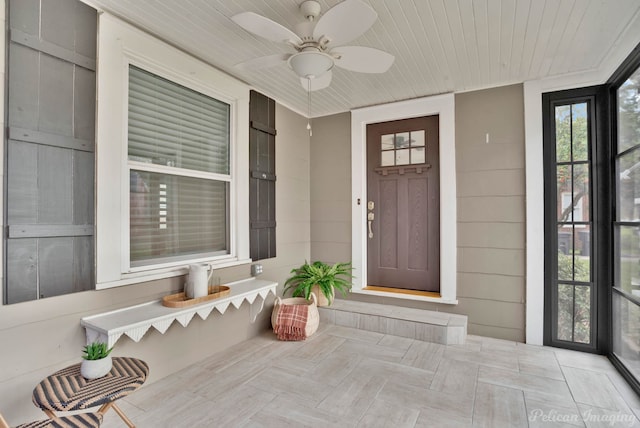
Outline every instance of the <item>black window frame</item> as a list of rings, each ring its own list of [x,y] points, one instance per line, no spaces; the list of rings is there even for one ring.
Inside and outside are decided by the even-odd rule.
[[[607,95],[609,102],[607,115],[609,130],[609,150],[608,157],[610,185],[606,189],[608,194],[613,194],[610,198],[609,204],[610,210],[610,216],[609,228],[612,246],[615,229],[615,225],[623,222],[617,222],[614,215],[617,211],[617,200],[614,186],[616,182],[615,171],[616,157],[635,149],[630,147],[618,155],[617,150],[618,139],[617,122],[618,115],[617,90],[640,66],[640,44],[638,44],[611,76],[606,83]],[[609,360],[636,392],[640,395],[640,379],[636,378],[626,366],[613,352],[613,294],[617,292],[614,287],[615,283],[614,272],[613,245],[610,250],[609,266],[611,270],[610,283],[608,289],[610,315],[609,320],[609,339],[607,353]]]
[[[609,287],[611,275],[610,251],[611,239],[608,226],[610,218],[610,201],[611,197],[607,191],[610,178],[610,165],[600,160],[609,158],[609,147],[607,133],[608,96],[606,86],[601,85],[542,94],[543,120],[544,197],[545,252],[544,269],[544,328],[543,341],[544,345],[557,347],[598,354],[608,353],[610,348],[610,339],[609,312],[610,304]],[[555,339],[557,310],[556,299],[558,238],[557,229],[557,190],[555,134],[555,106],[580,103],[585,101],[589,102],[590,135],[589,162],[591,173],[590,181],[591,191],[590,198],[592,230],[591,241],[592,289],[591,296],[591,344],[564,341]]]

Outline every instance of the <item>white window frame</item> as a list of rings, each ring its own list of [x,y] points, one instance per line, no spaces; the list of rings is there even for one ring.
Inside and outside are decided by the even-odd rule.
[[[156,65],[147,63],[143,60],[125,55],[125,64],[127,72],[127,84],[125,92],[128,106],[129,80],[129,74],[130,66],[134,66],[176,84],[183,86],[227,104],[230,106],[229,169],[229,175],[210,173],[188,169],[167,168],[163,165],[151,164],[129,160],[127,155],[127,170],[126,177],[130,177],[131,170],[136,170],[148,172],[211,180],[229,183],[229,204],[227,212],[229,232],[235,229],[235,216],[234,218],[236,192],[234,176],[235,165],[233,148],[235,140],[234,125],[236,117],[236,104],[234,99],[230,99],[219,93],[213,88],[185,80],[183,76],[170,72],[167,68],[159,69]],[[185,260],[166,262],[152,263],[134,267],[131,266],[130,253],[130,186],[128,180],[123,180],[123,186],[122,193],[126,195],[123,206],[125,218],[123,218],[122,241],[125,247],[122,256],[122,264],[125,272],[141,272],[169,267],[184,266]],[[234,258],[236,242],[234,234],[229,233],[229,243],[228,254],[210,257],[196,257],[189,259],[187,263],[197,262],[212,263],[220,263]],[[128,153],[128,120],[127,118],[125,145],[125,154]]]
[[[248,204],[238,203],[248,199],[248,139],[249,87],[244,84],[183,52],[103,12],[100,16],[99,32],[97,130],[96,159],[96,288],[100,289],[183,275],[189,263],[208,263],[215,268],[249,263],[249,221]],[[230,118],[229,254],[225,255],[135,267],[130,267],[129,240],[129,172],[133,164],[128,158],[128,139],[127,132],[129,65],[133,65],[226,103],[231,107]]]

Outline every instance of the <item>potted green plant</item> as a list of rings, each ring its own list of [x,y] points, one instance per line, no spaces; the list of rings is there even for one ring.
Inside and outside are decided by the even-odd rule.
[[[338,263],[330,265],[320,261],[316,261],[310,264],[306,260],[303,265],[291,271],[292,276],[286,280],[283,294],[291,289],[293,297],[302,297],[309,299],[311,293],[315,294],[319,306],[327,306],[331,304],[335,295],[335,288],[344,295],[351,289],[352,269],[351,263]]]
[[[109,373],[112,367],[112,359],[110,354],[113,348],[108,348],[107,344],[99,341],[94,341],[83,348],[83,360],[80,367],[81,375],[87,379],[95,379],[104,376]]]

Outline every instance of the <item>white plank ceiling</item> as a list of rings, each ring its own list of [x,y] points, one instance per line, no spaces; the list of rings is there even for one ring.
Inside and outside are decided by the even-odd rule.
[[[373,47],[390,52],[396,57],[394,65],[383,75],[362,74],[335,68],[331,87],[312,93],[312,116],[317,117],[365,106],[442,93],[463,91],[598,69],[609,53],[624,39],[640,43],[640,0],[364,0],[378,12],[378,20],[368,32],[349,44]],[[265,16],[291,29],[303,19],[298,10],[299,0],[86,0],[89,4],[116,15],[194,55],[241,80],[302,114],[307,114],[306,93],[295,74],[285,65],[258,71],[241,71],[233,65],[259,56],[291,52],[286,46],[264,40],[247,32],[231,21],[230,16],[245,11],[251,11]],[[319,0],[323,13],[340,0]]]

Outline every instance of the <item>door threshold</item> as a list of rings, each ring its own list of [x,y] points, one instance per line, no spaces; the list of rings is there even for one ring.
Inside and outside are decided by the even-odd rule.
[[[440,293],[434,292],[415,290],[395,288],[369,285],[363,288],[363,290],[390,293],[396,293],[401,294],[418,296],[434,298],[441,298]]]
[[[457,305],[458,300],[442,297],[440,293],[411,290],[399,289],[386,287],[372,286],[368,286],[363,288],[352,288],[350,293],[382,297],[428,302]]]

